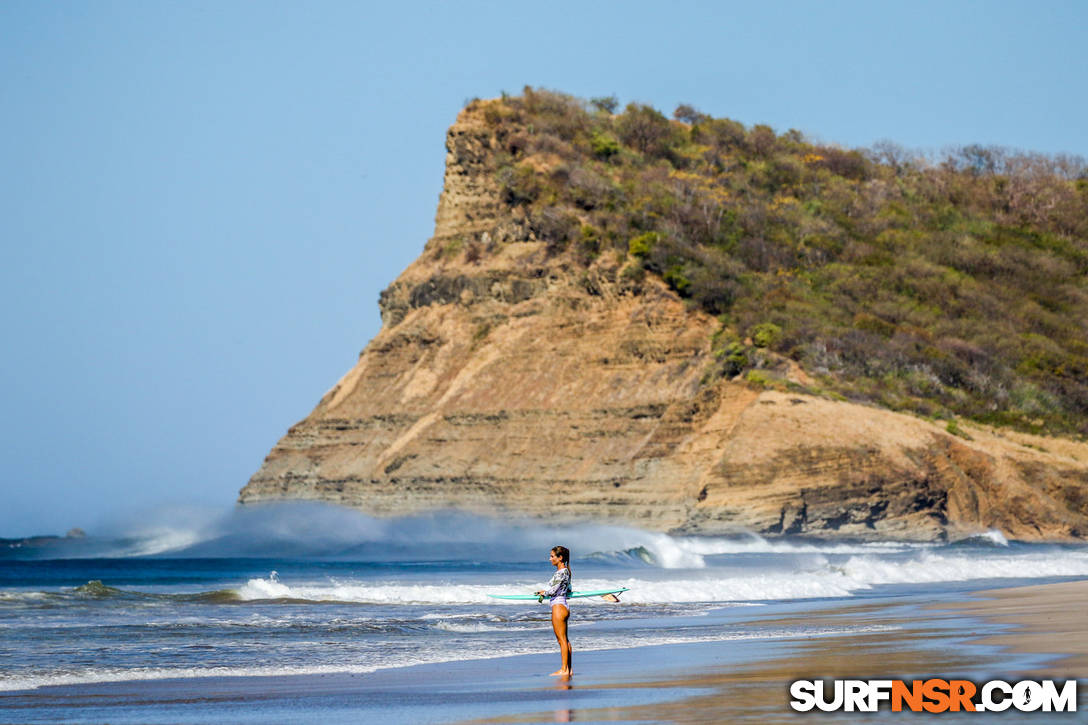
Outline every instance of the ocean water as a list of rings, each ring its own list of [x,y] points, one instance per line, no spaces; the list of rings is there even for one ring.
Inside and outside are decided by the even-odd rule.
[[[365,672],[413,665],[556,651],[547,604],[494,600],[488,594],[532,592],[549,579],[548,549],[557,543],[571,548],[575,590],[629,587],[618,605],[591,598],[573,600],[570,633],[576,652],[691,642],[797,638],[847,633],[873,624],[763,626],[752,622],[758,607],[794,599],[819,603],[957,591],[1088,576],[1088,546],[1012,543],[993,532],[952,544],[873,543],[831,544],[743,537],[685,538],[608,525],[548,526],[451,514],[383,520],[338,508],[305,503],[242,509],[202,520],[170,514],[107,535],[0,546],[0,690],[11,692],[48,685],[211,676]]]

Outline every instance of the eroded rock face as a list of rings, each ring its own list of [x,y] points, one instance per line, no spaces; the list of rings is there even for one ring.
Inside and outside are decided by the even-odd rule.
[[[649,278],[633,288],[619,271],[623,262],[605,254],[586,268],[548,250],[527,221],[504,205],[484,162],[494,143],[485,124],[466,110],[449,132],[446,177],[433,236],[420,257],[380,297],[383,327],[355,365],[277,445],[240,494],[242,504],[290,498],[336,502],[378,515],[398,515],[438,508],[616,522],[665,531],[926,540],[965,535],[993,528],[1020,539],[1068,539],[1088,537],[1088,444],[966,427],[972,439],[964,440],[925,420],[873,408],[804,395],[755,390],[742,383],[707,379],[716,321],[687,307],[660,282]]]

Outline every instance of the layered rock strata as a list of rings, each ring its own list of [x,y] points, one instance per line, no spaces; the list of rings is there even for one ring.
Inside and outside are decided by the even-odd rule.
[[[620,274],[624,261],[605,254],[587,267],[549,249],[526,218],[504,203],[486,161],[496,142],[478,113],[465,110],[448,134],[446,174],[433,236],[418,259],[381,295],[382,329],[361,354],[357,363],[276,446],[240,494],[242,504],[285,499],[327,500],[386,517],[444,508],[555,519],[608,521],[664,531],[710,534],[752,531],[767,535],[930,540],[995,530],[1020,539],[1074,539],[1088,537],[1088,444],[964,426],[970,440],[920,418],[814,396],[754,389],[741,382],[707,379],[716,320],[689,308],[661,282],[649,277],[634,287]]]

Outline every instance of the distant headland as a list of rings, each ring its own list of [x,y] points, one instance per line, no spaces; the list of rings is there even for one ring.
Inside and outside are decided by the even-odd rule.
[[[353,367],[275,447],[239,495],[241,504],[287,499],[327,500],[383,516],[444,508],[565,520],[588,519],[691,534],[756,533],[827,538],[941,540],[993,530],[1026,541],[1088,538],[1088,169],[1083,160],[968,146],[939,159],[923,159],[888,143],[866,151],[807,142],[800,133],[712,118],[682,104],[671,120],[653,108],[526,88],[523,95],[469,103],[448,132],[445,179],[433,235],[418,258],[380,296],[383,327]]]

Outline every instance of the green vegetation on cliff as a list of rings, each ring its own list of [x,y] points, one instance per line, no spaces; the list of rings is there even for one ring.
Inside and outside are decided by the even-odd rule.
[[[936,162],[915,156],[889,143],[864,151],[810,143],[801,134],[713,118],[682,104],[671,120],[650,106],[630,104],[620,112],[613,97],[584,101],[558,93],[526,88],[521,96],[474,102],[499,142],[488,160],[511,211],[523,216],[551,252],[587,266],[602,253],[623,256],[623,279],[636,294],[644,274],[658,275],[680,296],[720,319],[723,328],[713,341],[720,363],[712,375],[744,375],[756,384],[776,384],[772,363],[792,359],[827,393],[952,421],[957,416],[1035,431],[1088,434],[1088,168],[1082,159],[1015,153],[992,147],[967,146]]]

